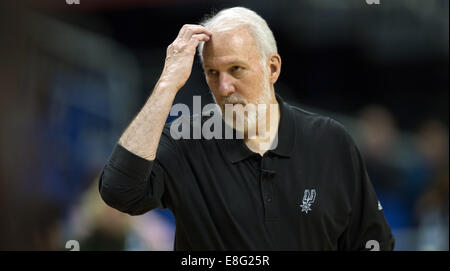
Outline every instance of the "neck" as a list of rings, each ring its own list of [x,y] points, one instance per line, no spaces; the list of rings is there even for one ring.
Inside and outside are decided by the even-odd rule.
[[[260,123],[265,124],[265,127],[256,127],[256,136],[252,138],[248,138],[248,134],[245,134],[244,141],[247,146],[253,151],[262,155],[268,150],[269,150],[277,134],[280,118],[280,111],[279,104],[274,96],[269,104],[266,104],[266,111],[264,115],[259,120],[256,125]]]

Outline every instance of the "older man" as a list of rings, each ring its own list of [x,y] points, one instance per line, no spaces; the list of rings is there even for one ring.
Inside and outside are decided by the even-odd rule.
[[[310,113],[287,104],[274,91],[274,84],[280,75],[281,59],[272,33],[264,20],[253,11],[238,7],[223,10],[200,25],[184,25],[175,40],[168,48],[164,69],[151,95],[139,113],[122,135],[100,177],[100,193],[105,202],[118,210],[135,216],[157,208],[169,208],[174,214],[176,223],[175,250],[393,250],[394,240],[367,174],[360,154],[352,139],[339,123],[329,118]],[[266,105],[276,109],[245,115],[246,124],[242,130],[244,139],[174,139],[165,123],[175,96],[189,78],[197,46],[203,63],[206,80],[216,102],[224,114],[228,105]],[[224,122],[238,130],[236,113],[230,118],[224,118]],[[249,131],[262,124],[266,129],[258,129],[254,136],[249,136]],[[260,142],[269,139],[268,148]]]

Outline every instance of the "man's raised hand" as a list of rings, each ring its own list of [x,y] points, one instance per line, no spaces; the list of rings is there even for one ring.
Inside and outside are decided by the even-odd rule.
[[[191,74],[194,58],[198,44],[202,41],[208,42],[212,34],[202,26],[198,25],[185,24],[181,29],[177,37],[172,44],[169,45],[167,49],[164,68],[160,80],[160,82],[175,88],[178,90],[185,84]]]

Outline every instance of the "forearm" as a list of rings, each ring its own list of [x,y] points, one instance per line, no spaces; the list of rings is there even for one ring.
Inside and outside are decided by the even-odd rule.
[[[188,79],[191,72],[196,48],[200,41],[208,41],[211,34],[203,26],[193,25],[184,25],[173,43],[168,46],[164,67],[161,76],[152,93],[138,114],[123,133],[100,177],[99,190],[103,199],[108,205],[121,211],[134,215],[142,214],[152,209],[162,207],[162,196],[164,192],[164,172],[153,169],[156,154],[166,120],[177,92],[181,89]]]
[[[119,140],[119,144],[131,152],[138,156],[148,160],[154,160],[155,158],[158,145],[164,126],[172,104],[178,89],[162,80],[159,80],[149,98],[146,102],[141,110],[122,135]]]
[[[134,154],[150,161],[155,159],[157,149],[164,125],[176,94],[181,87],[185,84],[189,77],[191,72],[196,48],[200,41],[209,41],[211,33],[202,26],[185,24],[182,28],[174,42],[168,46],[167,51],[164,68],[160,79],[156,85],[153,92],[139,113],[129,126],[125,131],[119,140],[119,144]]]

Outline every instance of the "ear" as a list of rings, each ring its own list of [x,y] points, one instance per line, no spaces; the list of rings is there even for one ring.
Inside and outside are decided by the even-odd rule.
[[[268,59],[269,77],[271,83],[274,84],[277,80],[280,74],[281,70],[281,58],[279,54],[271,54]]]

